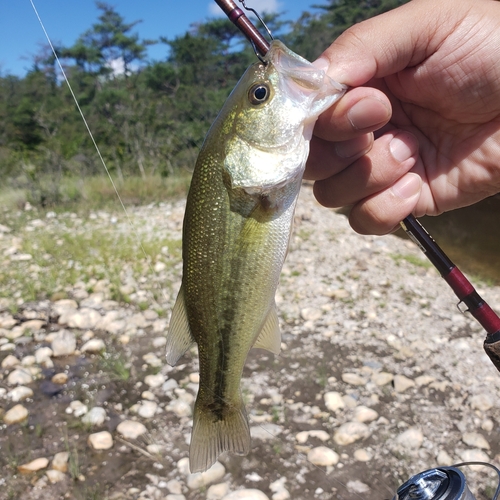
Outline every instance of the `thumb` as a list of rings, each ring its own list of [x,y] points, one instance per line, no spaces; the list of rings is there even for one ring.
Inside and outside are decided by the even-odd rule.
[[[328,67],[327,72],[333,79],[349,86],[358,86],[363,85],[373,78],[382,78],[411,66],[416,66],[437,50],[442,42],[456,26],[462,17],[462,13],[471,7],[468,1],[460,2],[445,0],[438,2],[434,0],[414,0],[398,8],[357,24],[347,30],[320,56],[318,63]],[[458,7],[465,4],[465,9]]]

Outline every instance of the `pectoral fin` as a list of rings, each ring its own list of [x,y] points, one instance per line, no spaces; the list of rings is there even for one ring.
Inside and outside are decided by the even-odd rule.
[[[260,334],[259,335],[253,347],[265,349],[275,354],[279,354],[281,346],[281,335],[279,327],[279,323],[276,306],[273,304],[269,311]]]
[[[173,366],[177,363],[178,359],[192,346],[195,341],[191,333],[187,316],[184,297],[183,287],[181,286],[174,306],[172,312],[169,329],[166,338],[166,355],[167,363]]]

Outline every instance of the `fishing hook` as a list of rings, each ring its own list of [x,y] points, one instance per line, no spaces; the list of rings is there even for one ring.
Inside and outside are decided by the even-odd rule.
[[[459,299],[459,304],[463,304],[467,307],[467,311],[477,320],[486,331],[487,335],[483,345],[485,351],[499,372],[500,370],[500,318],[477,292],[470,282],[437,244],[431,236],[414,216],[410,213],[400,224],[408,236],[417,244],[454,292]],[[255,27],[242,10],[237,7],[233,0],[215,0],[228,17],[242,32],[252,44],[257,55],[261,61],[269,49],[269,43]],[[270,31],[255,10],[247,7],[244,0],[239,0],[245,9],[252,11],[266,28],[268,34],[272,37]]]

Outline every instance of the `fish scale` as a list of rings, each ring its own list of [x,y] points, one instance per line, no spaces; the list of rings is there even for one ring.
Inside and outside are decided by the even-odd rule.
[[[240,390],[240,382],[248,352],[254,346],[278,354],[281,342],[278,318],[274,298],[291,233],[295,206],[307,157],[312,128],[318,115],[344,94],[345,88],[329,79],[324,73],[277,41],[273,41],[264,63],[253,64],[245,73],[229,97],[207,135],[197,160],[187,200],[183,231],[183,275],[181,288],[173,310],[167,337],[167,361],[173,365],[194,342],[198,345],[200,372],[199,390],[195,404],[190,452],[190,472],[205,471],[226,451],[245,456],[250,450],[250,431]]]

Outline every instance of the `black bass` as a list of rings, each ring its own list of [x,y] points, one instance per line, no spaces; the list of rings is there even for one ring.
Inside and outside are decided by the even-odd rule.
[[[209,131],[197,160],[187,201],[183,231],[183,273],[182,284],[173,310],[167,337],[167,362],[172,365],[196,342],[199,351],[200,383],[195,405],[190,453],[190,472],[206,471],[225,450],[244,456],[250,449],[250,431],[240,391],[240,381],[248,351],[255,346],[277,354],[282,341],[274,299],[291,232],[294,210],[309,149],[309,143],[316,118],[344,94],[346,88],[334,82],[321,70],[288,49],[280,41],[273,41],[264,61],[250,66],[232,92]]]

